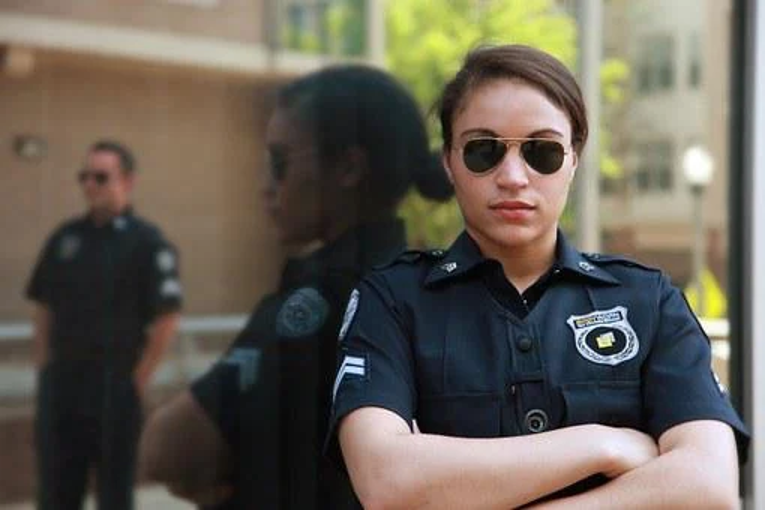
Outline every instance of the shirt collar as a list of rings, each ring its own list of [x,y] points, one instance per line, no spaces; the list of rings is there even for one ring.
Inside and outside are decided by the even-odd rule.
[[[283,272],[282,282],[304,281],[334,270],[362,272],[394,258],[405,249],[406,243],[405,229],[403,221],[394,217],[360,225],[349,230],[333,241],[303,257],[288,259]]]
[[[458,277],[491,260],[484,257],[481,253],[478,246],[466,231],[463,231],[447,251],[441,261],[431,269],[425,280],[426,286],[442,281]],[[561,268],[565,274],[576,275],[594,281],[607,284],[619,284],[620,282],[610,274],[591,262],[586,256],[577,250],[570,244],[560,229],[557,234],[555,267]]]
[[[94,229],[99,230],[110,226],[112,230],[120,232],[126,230],[129,226],[134,215],[134,211],[132,206],[128,204],[121,212],[110,219],[109,222],[103,225],[97,226],[94,222],[90,212],[87,212],[82,218],[86,225]]]
[[[574,246],[570,244],[563,232],[560,229],[557,234],[557,247],[556,245],[557,259],[556,264],[563,270],[571,274],[576,274],[588,279],[597,281],[608,284],[620,284],[620,281],[613,276],[598,265],[594,264],[589,258],[597,259],[596,256],[586,255],[577,250]]]
[[[425,282],[426,286],[445,280],[451,279],[463,274],[468,273],[476,267],[488,262],[488,261],[481,253],[478,246],[466,231],[463,231],[444,254],[440,262],[433,267],[427,276]]]

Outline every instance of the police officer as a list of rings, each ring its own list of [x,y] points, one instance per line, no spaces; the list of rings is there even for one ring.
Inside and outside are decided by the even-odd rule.
[[[136,450],[141,418],[141,397],[175,332],[182,295],[178,272],[178,254],[156,226],[135,215],[129,203],[135,178],[134,157],[124,145],[106,140],[94,143],[86,153],[85,166],[77,175],[88,207],[87,214],[65,222],[50,236],[39,258],[26,293],[34,303],[34,347],[39,376],[36,425],[38,471],[38,508],[63,510],[81,508],[90,469],[95,468],[98,484],[98,507],[104,509],[131,509]]]
[[[462,68],[445,89],[439,107],[444,140],[443,157],[465,221],[465,230],[447,251],[409,253],[363,280],[351,298],[340,345],[341,358],[335,384],[330,451],[338,454],[338,441],[355,489],[366,508],[512,508],[527,504],[544,508],[734,508],[738,500],[736,436],[743,448],[747,442],[746,431],[711,373],[709,343],[682,296],[662,272],[622,258],[579,253],[557,227],[587,134],[585,109],[578,86],[567,69],[550,55],[529,47],[513,45],[481,48],[468,55]]]
[[[395,257],[405,247],[404,225],[394,216],[397,205],[413,183],[424,196],[447,199],[453,193],[439,162],[429,153],[425,126],[413,98],[385,72],[362,66],[352,65],[325,69],[297,80],[281,90],[266,132],[270,179],[264,202],[278,229],[281,243],[286,246],[307,246],[319,241],[321,248],[287,260],[277,291],[259,302],[246,325],[224,357],[186,392],[151,417],[140,448],[142,463],[149,477],[166,483],[177,494],[198,503],[219,504],[216,508],[310,509],[339,509],[358,506],[346,476],[320,454],[327,427],[339,327],[349,294],[366,269]]]

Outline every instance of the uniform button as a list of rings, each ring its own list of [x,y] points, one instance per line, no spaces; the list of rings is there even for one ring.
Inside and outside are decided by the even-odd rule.
[[[533,343],[531,338],[527,337],[522,337],[517,340],[517,345],[519,349],[523,352],[528,352],[532,347]]]
[[[525,425],[528,432],[533,433],[538,433],[547,430],[548,426],[548,416],[542,409],[533,409],[526,413],[525,418]]]

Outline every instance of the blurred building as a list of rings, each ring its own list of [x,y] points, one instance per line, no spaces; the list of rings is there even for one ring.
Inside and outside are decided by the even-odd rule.
[[[626,102],[615,111],[610,111],[607,124],[612,152],[623,163],[624,173],[619,179],[602,179],[601,218],[605,251],[627,253],[643,261],[666,268],[677,284],[684,285],[692,280],[692,258],[694,223],[692,197],[682,169],[683,152],[691,145],[700,144],[707,148],[714,160],[715,172],[704,198],[707,265],[722,287],[726,288],[728,169],[727,145],[729,124],[728,112],[730,0],[641,0],[637,1],[607,0],[604,4],[604,56],[627,60],[631,74],[631,85]]]
[[[55,0],[5,0],[0,5],[0,205],[0,322],[26,320],[29,308],[22,298],[23,288],[44,238],[61,220],[83,210],[76,178],[87,145],[100,137],[115,137],[134,149],[140,167],[135,209],[160,224],[182,252],[182,268],[189,313],[245,313],[259,296],[275,284],[280,258],[269,223],[259,206],[263,156],[263,132],[275,86],[290,78],[334,61],[351,59],[381,64],[383,48],[381,0],[121,0],[62,2]]]

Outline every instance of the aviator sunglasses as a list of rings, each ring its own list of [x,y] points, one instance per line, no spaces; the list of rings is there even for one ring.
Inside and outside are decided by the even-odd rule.
[[[82,169],[78,174],[78,180],[81,184],[85,184],[89,179],[93,179],[98,186],[105,185],[109,181],[110,177],[109,173],[105,171],[101,170],[88,170]]]
[[[560,142],[551,139],[535,138],[516,138],[482,137],[469,140],[461,148],[464,164],[469,171],[476,174],[483,174],[495,168],[505,157],[511,145],[516,144],[520,145],[520,154],[528,166],[539,173],[548,175],[556,172],[562,167],[564,159],[568,152]]]

